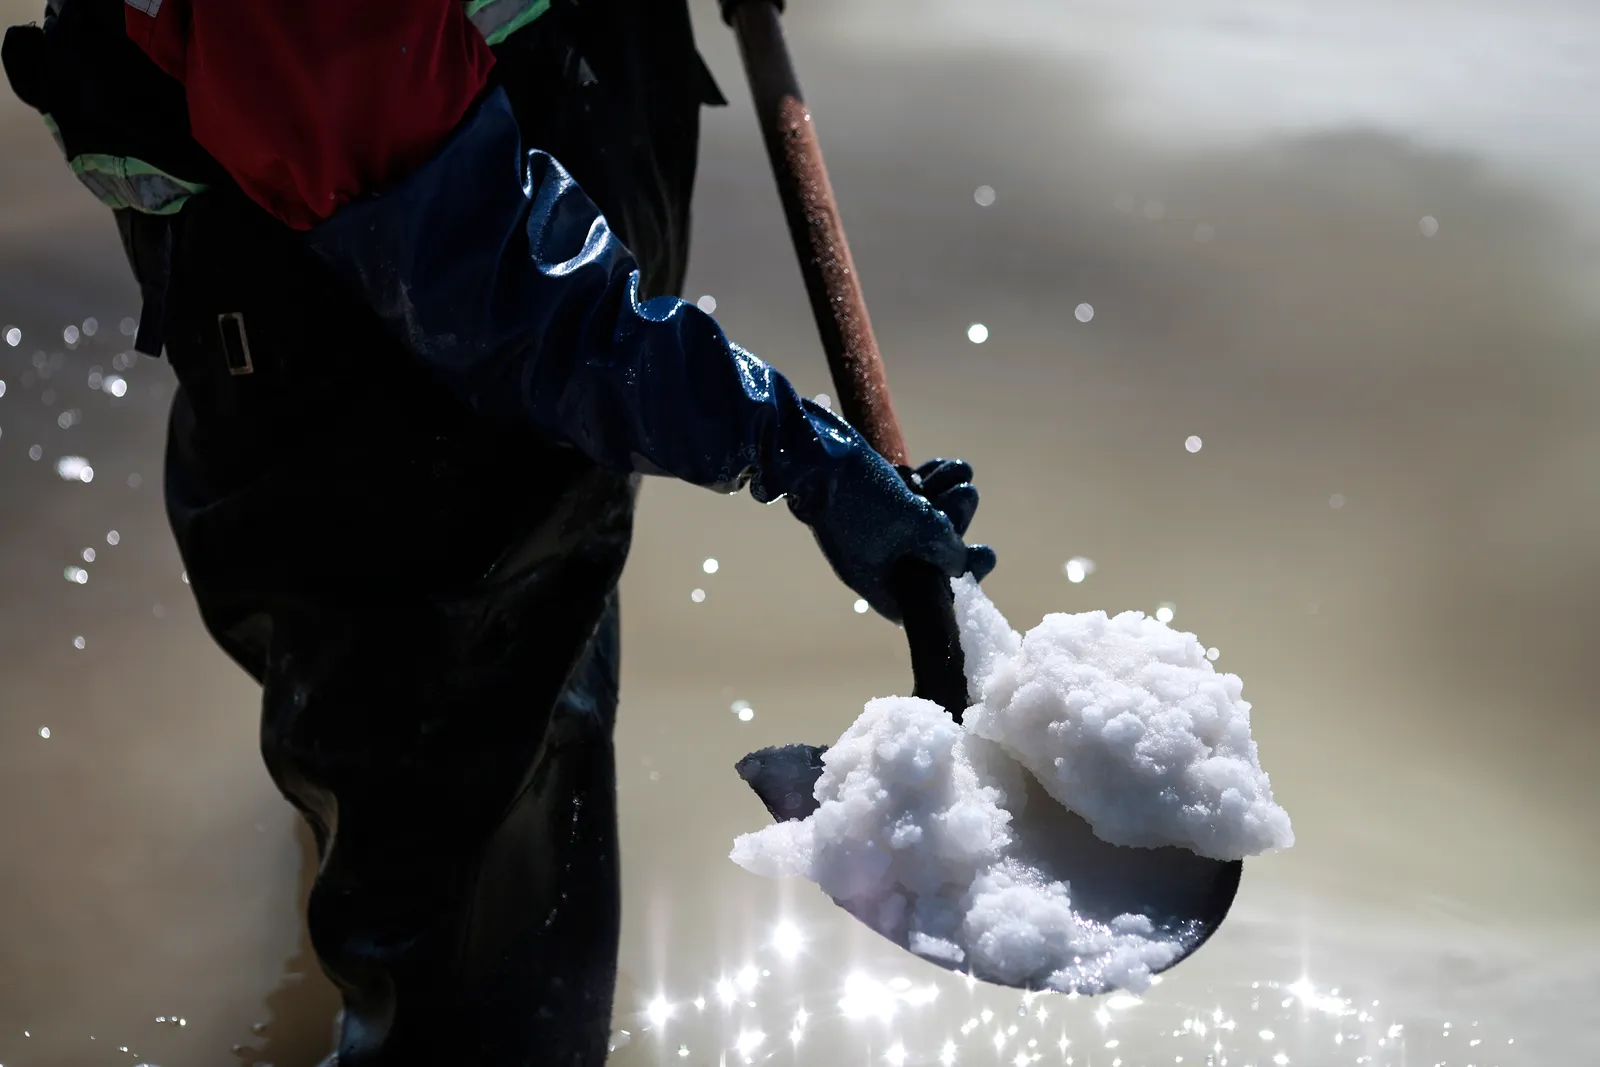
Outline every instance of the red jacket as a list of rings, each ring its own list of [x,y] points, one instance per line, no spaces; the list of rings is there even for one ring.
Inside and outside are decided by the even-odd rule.
[[[295,229],[310,229],[351,200],[392,183],[425,161],[454,129],[483,90],[495,59],[480,33],[468,20],[458,0],[125,0],[128,35],[163,69],[185,85],[193,136],[229,172],[248,196]]]

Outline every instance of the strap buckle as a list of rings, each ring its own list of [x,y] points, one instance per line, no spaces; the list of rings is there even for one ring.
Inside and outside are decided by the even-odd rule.
[[[230,374],[234,376],[248,375],[253,373],[254,367],[242,312],[221,313],[218,317],[218,326],[227,365]]]

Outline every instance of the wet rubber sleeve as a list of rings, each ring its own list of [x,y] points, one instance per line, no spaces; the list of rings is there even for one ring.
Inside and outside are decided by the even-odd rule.
[[[520,144],[520,132],[502,91],[487,99],[434,158],[388,192],[352,203],[307,235],[312,247],[355,289],[435,375],[481,416],[532,429],[613,470],[665,475],[729,493],[747,485],[763,503],[786,495],[792,512],[810,526],[840,577],[885,615],[897,615],[884,586],[888,565],[903,555],[917,556],[955,577],[968,569],[968,551],[948,518],[922,497],[839,416],[801,397],[782,374],[728,339],[715,321],[692,304],[670,297],[641,301],[636,263],[587,196],[553,158]]]

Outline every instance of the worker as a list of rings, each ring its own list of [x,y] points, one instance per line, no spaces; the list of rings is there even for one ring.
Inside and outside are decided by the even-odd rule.
[[[344,998],[334,1064],[595,1067],[607,1057],[620,916],[613,736],[618,686],[618,581],[628,552],[639,476],[651,473],[790,506],[844,583],[888,619],[899,617],[889,572],[910,557],[952,576],[989,573],[993,552],[961,540],[978,504],[968,464],[937,460],[913,472],[894,468],[838,415],[800,396],[784,376],[727,338],[712,317],[681,299],[701,107],[724,102],[694,45],[686,0],[273,0],[51,0],[42,25],[11,28],[3,57],[15,93],[45,115],[76,175],[112,209],[144,302],[135,346],[168,357],[180,384],[171,409],[165,483],[167,512],[207,631],[263,688],[260,745],[272,780],[311,825],[321,859],[306,917],[318,962]]]

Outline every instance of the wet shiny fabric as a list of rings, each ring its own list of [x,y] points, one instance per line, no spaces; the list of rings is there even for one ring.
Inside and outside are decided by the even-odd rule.
[[[451,399],[284,229],[238,195],[220,189],[189,204],[174,225],[166,315],[168,354],[181,382],[170,423],[166,484],[168,513],[207,630],[263,687],[261,750],[275,782],[313,825],[321,859],[307,914],[312,946],[345,998],[340,1067],[433,1065],[593,1067],[606,1059],[620,914],[612,740],[617,701],[618,611],[615,587],[628,551],[637,481],[512,426],[494,426]],[[556,48],[563,62],[511,86],[525,128],[567,164],[641,254],[650,290],[675,292],[682,281],[701,84],[664,70],[647,108],[624,82],[578,83],[570,47],[549,37],[512,43],[531,54]],[[597,44],[592,68],[627,66]]]
[[[992,551],[964,545],[952,522],[836,413],[800,396],[786,376],[728,339],[714,318],[690,303],[667,295],[653,300],[642,289],[636,259],[571,173],[547,152],[529,149],[504,93],[486,99],[431,160],[392,188],[352,204],[306,235],[310,244],[452,393],[492,424],[529,427],[620,473],[653,473],[728,492],[747,486],[759,502],[786,497],[790,512],[810,526],[837,575],[883,615],[899,617],[889,571],[904,556],[924,561],[949,578],[993,567]]]

